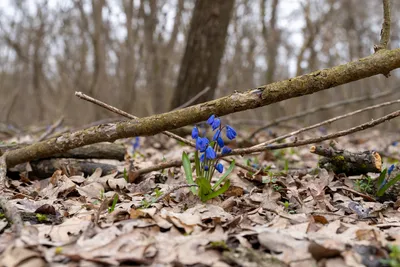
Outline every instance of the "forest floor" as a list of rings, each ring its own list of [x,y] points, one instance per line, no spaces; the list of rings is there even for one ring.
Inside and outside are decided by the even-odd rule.
[[[236,166],[230,175],[231,187],[223,195],[204,203],[187,188],[176,189],[162,199],[157,199],[165,192],[186,183],[182,166],[150,172],[135,178],[133,183],[128,183],[130,173],[125,170],[140,170],[166,161],[181,159],[183,151],[195,151],[163,135],[139,138],[140,145],[131,145],[138,140],[128,139],[117,141],[126,147],[125,161],[107,160],[90,160],[114,165],[118,171],[108,173],[98,167],[93,173],[84,175],[68,170],[68,166],[41,180],[34,179],[27,166],[26,172],[19,171],[19,178],[10,179],[1,197],[8,200],[5,205],[21,218],[23,226],[16,235],[17,222],[9,223],[1,212],[0,262],[2,266],[155,266],[377,266],[400,266],[400,201],[379,202],[365,192],[379,173],[360,180],[361,176],[342,176],[318,167],[318,156],[309,152],[310,146],[284,149],[243,156],[233,156],[238,163],[258,169],[268,170],[267,174],[257,174]],[[399,136],[372,129],[336,139],[338,147],[354,151],[376,150],[399,158],[400,151],[396,142]],[[383,169],[398,162],[383,157]],[[259,141],[268,140],[268,133],[262,133]],[[249,133],[238,130],[238,136],[244,136]],[[321,133],[316,131],[307,134],[315,137]],[[18,142],[22,139],[9,140]]]

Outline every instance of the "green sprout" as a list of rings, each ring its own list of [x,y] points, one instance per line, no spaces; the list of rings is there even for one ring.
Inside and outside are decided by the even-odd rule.
[[[118,194],[115,194],[113,199],[112,206],[108,208],[108,213],[110,213],[114,211],[115,209],[115,207],[119,199],[119,198]]]

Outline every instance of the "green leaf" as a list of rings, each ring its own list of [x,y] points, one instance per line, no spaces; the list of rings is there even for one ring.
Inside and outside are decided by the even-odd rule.
[[[387,168],[385,168],[381,173],[377,181],[377,187],[379,188],[384,182],[386,176],[387,170]]]
[[[233,170],[235,166],[235,160],[232,160],[231,164],[230,165],[230,166],[221,177],[214,185],[212,188],[214,190],[222,183]]]
[[[196,175],[198,177],[202,176],[201,175],[200,168],[200,162],[198,154],[198,152],[196,149],[194,157],[195,161]]]
[[[284,172],[287,173],[289,169],[289,163],[288,159],[285,159]]]
[[[225,184],[218,189],[217,191],[213,191],[209,194],[203,197],[201,200],[204,202],[208,200],[216,197],[222,194],[228,190],[230,185],[230,180],[227,180]]]
[[[389,188],[399,181],[400,181],[400,174],[397,175],[397,176],[391,179],[381,188],[378,190],[377,195],[379,197],[383,196],[387,189]]]
[[[119,199],[119,198],[118,194],[114,194],[112,205],[112,206],[108,208],[108,212],[110,213],[114,211],[115,209],[115,207]]]
[[[183,152],[182,155],[182,164],[185,172],[186,180],[188,184],[194,184],[194,182],[192,174],[191,165],[190,160],[186,152]],[[191,187],[190,189],[194,195],[195,193],[196,195],[196,189],[195,187]]]
[[[211,185],[209,181],[204,177],[198,177],[196,180],[196,182],[199,187],[198,191],[198,195],[203,202],[207,201],[203,199],[212,192]]]

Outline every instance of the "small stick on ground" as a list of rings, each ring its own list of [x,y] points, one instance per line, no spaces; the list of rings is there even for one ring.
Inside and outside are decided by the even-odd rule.
[[[377,94],[360,97],[350,99],[331,103],[317,107],[309,109],[293,115],[282,117],[270,122],[259,128],[248,137],[248,141],[254,138],[256,134],[268,128],[290,120],[297,119],[305,116],[311,114],[321,111],[331,109],[345,105],[352,104],[369,100],[375,100],[389,95],[393,93],[397,88],[378,93]]]
[[[198,185],[196,184],[181,184],[183,185],[178,185],[168,190],[160,196],[150,203],[151,204],[153,204],[158,202],[165,198],[167,196],[179,189],[189,187],[198,187]],[[138,209],[143,208],[145,205],[146,204],[141,204],[141,205],[136,208]]]
[[[344,190],[360,196],[364,198],[366,200],[376,202],[376,200],[372,197],[368,195],[362,193],[347,187],[335,187],[338,189]]]

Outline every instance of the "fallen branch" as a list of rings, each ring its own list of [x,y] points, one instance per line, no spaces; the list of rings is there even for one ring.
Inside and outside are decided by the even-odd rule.
[[[276,145],[268,145],[261,147],[255,147],[235,149],[227,155],[223,155],[219,154],[218,157],[223,157],[235,155],[242,155],[254,153],[261,152],[268,150],[274,150],[286,148],[291,147],[295,147],[312,144],[335,138],[343,136],[360,131],[373,127],[391,119],[395,118],[400,116],[400,110],[399,110],[385,116],[375,120],[344,130],[335,133],[322,136],[316,138],[312,138],[289,143],[285,143]],[[181,160],[170,161],[161,163],[153,166],[136,171],[137,175],[145,174],[146,173],[172,167],[177,167],[181,166],[182,162]]]
[[[153,135],[161,132],[204,121],[212,114],[220,116],[267,105],[291,98],[314,93],[333,87],[379,74],[383,74],[400,67],[400,49],[384,50],[362,59],[328,69],[324,69],[290,79],[273,83],[243,92],[236,92],[228,96],[182,109],[131,121],[100,125],[76,132],[69,133],[22,148],[10,151],[6,159],[7,166],[11,167],[17,164],[37,159],[49,157],[54,154],[59,153],[78,147],[90,144],[107,141],[111,142],[121,138],[140,136]]]
[[[321,111],[327,110],[346,105],[365,101],[370,100],[374,100],[393,94],[394,91],[400,88],[393,88],[395,89],[385,91],[372,95],[354,98],[331,103],[317,107],[306,110],[293,115],[290,115],[283,117],[277,119],[268,123],[254,131],[248,138],[249,139],[254,138],[256,134],[268,128],[279,124],[287,121],[296,119]],[[258,126],[260,123],[258,120]]]
[[[382,160],[380,155],[375,151],[365,151],[356,153],[341,149],[335,149],[331,147],[313,146],[310,148],[310,152],[324,157],[319,160],[319,167],[332,171],[337,174],[341,174],[343,173],[348,176],[365,174],[369,172],[377,173],[381,173],[382,164]]]
[[[0,207],[3,211],[3,212],[10,224],[12,224],[13,230],[14,230],[16,235],[19,236],[21,231],[23,227],[23,221],[16,207],[12,205],[12,204],[6,197],[2,196],[0,196]],[[0,186],[2,189],[5,188],[7,178],[6,175],[7,171],[6,158],[7,153],[4,154],[4,155],[0,157]]]

